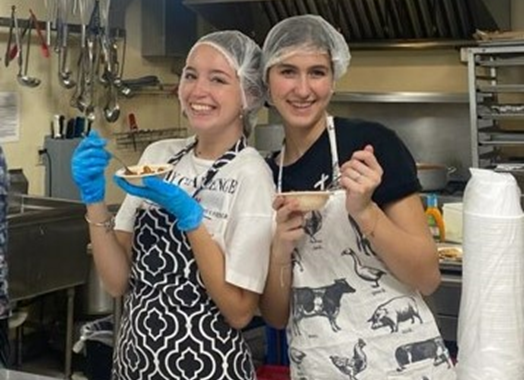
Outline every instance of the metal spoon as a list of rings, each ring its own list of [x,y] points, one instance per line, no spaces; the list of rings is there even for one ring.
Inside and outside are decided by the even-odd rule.
[[[122,159],[117,156],[112,152],[110,152],[111,156],[115,159],[120,163],[123,165],[124,169],[124,174],[128,175],[133,174],[135,174],[126,164]]]
[[[117,90],[113,82],[113,78],[111,78],[109,82],[107,97],[108,97],[107,102],[104,108],[104,115],[106,120],[111,123],[117,121],[120,115],[120,108],[118,102],[118,95]]]

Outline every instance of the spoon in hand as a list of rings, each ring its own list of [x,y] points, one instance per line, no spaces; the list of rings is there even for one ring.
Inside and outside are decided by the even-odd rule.
[[[124,166],[124,174],[129,175],[130,175],[137,174],[131,170],[123,160],[114,154],[115,153],[110,152],[111,156]]]

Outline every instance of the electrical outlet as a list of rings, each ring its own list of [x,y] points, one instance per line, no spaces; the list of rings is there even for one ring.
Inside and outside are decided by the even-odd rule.
[[[37,164],[38,166],[42,166],[44,165],[45,155],[47,152],[48,151],[44,148],[38,148],[38,160]]]

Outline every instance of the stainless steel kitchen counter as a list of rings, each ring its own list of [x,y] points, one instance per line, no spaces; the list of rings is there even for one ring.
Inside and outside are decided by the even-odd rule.
[[[8,251],[10,299],[14,301],[31,298],[54,291],[70,288],[85,283],[87,279],[89,259],[86,253],[86,249],[88,241],[88,229],[84,220],[85,206],[81,203],[68,200],[31,196],[20,196],[11,200],[8,217]]]
[[[16,301],[28,299],[58,291],[67,290],[67,310],[65,356],[65,375],[68,379],[71,373],[73,334],[75,287],[86,283],[88,277],[89,259],[87,254],[88,228],[84,220],[85,206],[79,202],[61,199],[21,195],[10,197],[8,220],[8,251],[9,275],[8,280],[11,301]]]
[[[55,380],[59,378],[38,375],[22,372],[10,370],[0,369],[0,379],[5,380]]]

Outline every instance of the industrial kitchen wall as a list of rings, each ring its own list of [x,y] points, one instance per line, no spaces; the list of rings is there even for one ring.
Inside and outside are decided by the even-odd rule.
[[[460,62],[458,50],[405,50],[353,51],[353,60],[347,76],[340,81],[337,91],[368,91],[373,92],[408,91],[467,92],[466,66]],[[52,115],[58,113],[71,117],[78,115],[78,111],[68,106],[72,90],[64,90],[57,82],[57,59],[55,54],[50,61],[37,57],[36,39],[33,35],[33,47],[30,64],[31,74],[42,78],[42,84],[34,89],[20,87],[16,81],[17,65],[0,66],[0,91],[18,93],[20,101],[20,141],[3,144],[10,168],[22,168],[29,180],[31,194],[44,195],[44,167],[39,164],[38,149],[43,146],[44,136],[49,134]],[[173,58],[159,57],[145,59],[141,55],[141,0],[132,0],[127,7],[125,22],[128,38],[125,78],[134,78],[149,74],[157,75],[163,82],[171,83],[177,80],[172,70],[174,63]],[[121,101],[123,116],[130,112],[136,113],[141,128],[162,128],[184,124],[175,97],[143,96]],[[26,17],[30,7],[45,21],[46,11],[41,0],[8,0],[0,2],[0,16],[9,17],[11,5],[17,5],[19,17]],[[112,136],[113,132],[125,132],[128,128],[126,118],[122,117],[116,123],[110,124],[98,121],[95,125],[105,137],[111,139],[110,149],[116,149]],[[524,29],[524,3],[520,0],[513,0],[513,29]],[[121,201],[123,195],[109,180],[108,199],[111,203]],[[132,164],[138,157],[139,153],[130,149],[117,152]],[[0,27],[0,51],[5,51],[8,29]],[[114,163],[108,171],[109,179],[119,164]],[[73,51],[69,61],[75,64],[77,52]],[[78,36],[71,36],[72,43],[78,43]]]
[[[51,59],[45,59],[39,54],[36,34],[33,30],[32,45],[29,66],[30,75],[41,79],[41,84],[35,88],[22,87],[17,82],[18,66],[14,60],[6,69],[3,63],[9,28],[3,26],[0,30],[0,48],[2,60],[0,68],[0,91],[17,93],[19,101],[19,141],[2,144],[5,151],[10,168],[22,168],[29,181],[29,194],[44,195],[45,190],[45,167],[39,163],[38,149],[44,145],[44,137],[50,134],[50,126],[53,114],[63,114],[67,119],[81,115],[78,110],[69,106],[70,99],[75,89],[66,90],[58,84],[57,64],[58,59],[51,47]],[[140,95],[129,99],[120,99],[121,116],[114,124],[106,123],[99,110],[93,127],[110,140],[109,148],[131,163],[137,160],[140,153],[130,149],[117,149],[112,133],[124,132],[128,130],[127,114],[133,112],[136,116],[140,128],[166,128],[182,124],[177,101],[175,96]],[[141,54],[140,15],[140,1],[132,0],[127,7],[125,18],[125,24],[128,37],[124,74],[124,78],[135,78],[147,75],[156,75],[162,83],[175,83],[179,80],[172,72],[173,58],[159,57],[144,59]],[[0,17],[9,18],[12,4],[16,6],[18,18],[27,19],[30,7],[41,21],[46,21],[47,13],[43,0],[5,0],[0,2]],[[110,177],[119,164],[114,161],[108,171],[108,202],[113,203],[122,201],[122,192],[113,185]],[[75,70],[79,49],[79,34],[70,33],[69,68]],[[75,19],[70,19],[69,23],[75,23]],[[46,2],[53,5],[54,0]]]

